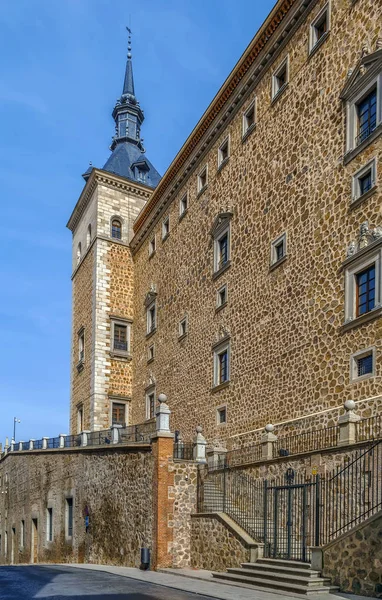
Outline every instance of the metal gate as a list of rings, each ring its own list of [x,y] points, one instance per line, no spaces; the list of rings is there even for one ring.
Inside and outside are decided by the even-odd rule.
[[[310,480],[302,477],[295,478],[295,472],[289,468],[285,477],[285,484],[279,481],[270,483],[265,482],[264,497],[264,551],[266,557],[273,558],[295,560],[306,562],[310,560],[311,556],[310,547],[319,545],[320,517],[320,480],[318,475]]]

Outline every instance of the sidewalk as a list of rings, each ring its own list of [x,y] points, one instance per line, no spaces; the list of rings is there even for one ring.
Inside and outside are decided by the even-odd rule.
[[[102,571],[120,576],[192,593],[206,596],[220,600],[256,600],[280,600],[280,596],[292,598],[304,598],[305,596],[296,596],[282,592],[273,592],[251,586],[240,585],[240,586],[217,582],[208,571],[189,569],[164,569],[157,572],[153,571],[142,571],[136,568],[86,564],[67,564],[66,566],[82,569]],[[313,594],[306,597],[310,600],[365,600],[365,597],[342,593],[334,594]]]

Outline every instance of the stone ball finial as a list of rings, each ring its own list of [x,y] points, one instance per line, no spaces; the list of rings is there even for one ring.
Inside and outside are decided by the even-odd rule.
[[[347,400],[346,402],[345,400],[344,406],[347,411],[351,411],[355,409],[356,405],[354,401],[355,400]]]
[[[377,41],[376,46],[377,50],[382,49],[382,39],[381,37],[377,39]]]
[[[274,425],[272,424],[267,424],[265,427],[265,431],[268,433],[272,433],[275,429]]]
[[[167,403],[167,395],[163,393],[160,393],[158,397],[159,404],[160,403]]]
[[[196,428],[196,433],[202,433],[203,429],[202,426],[198,425]]]

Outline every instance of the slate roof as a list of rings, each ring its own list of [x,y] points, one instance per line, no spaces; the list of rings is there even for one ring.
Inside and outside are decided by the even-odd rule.
[[[104,170],[126,178],[137,183],[141,183],[136,177],[136,170],[131,168],[134,163],[145,161],[149,167],[149,171],[147,172],[145,184],[150,187],[155,188],[159,183],[161,176],[146,156],[146,155],[142,153],[136,145],[128,142],[122,142],[117,144],[111,155],[103,167]]]

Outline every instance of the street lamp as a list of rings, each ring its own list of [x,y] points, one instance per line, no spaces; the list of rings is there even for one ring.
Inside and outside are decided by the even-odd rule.
[[[16,417],[14,417],[14,421],[13,436],[13,441],[17,440],[16,439],[16,423],[21,423],[21,420]]]

